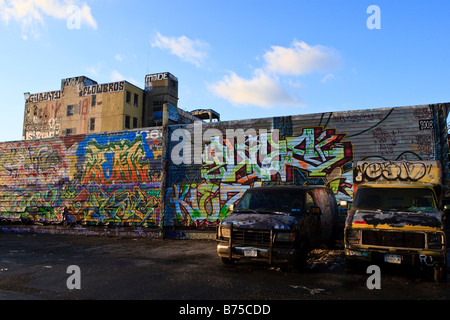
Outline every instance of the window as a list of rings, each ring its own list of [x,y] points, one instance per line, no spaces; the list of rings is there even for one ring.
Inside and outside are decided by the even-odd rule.
[[[96,95],[93,95],[91,99],[91,107],[94,107],[96,104]]]
[[[72,116],[74,113],[74,107],[76,106],[72,105],[68,105],[67,108],[67,116]]]
[[[133,128],[137,128],[138,127],[137,123],[138,119],[135,117],[133,117]]]
[[[299,190],[287,188],[255,188],[247,191],[241,198],[235,208],[236,211],[244,212],[250,210],[250,212],[256,211],[261,214],[287,213],[298,214],[302,214],[303,202],[302,195]]]
[[[359,187],[353,205],[354,208],[371,210],[394,211],[398,211],[407,212],[423,210],[428,212],[438,210],[431,190],[426,188],[413,188],[409,187],[395,188],[380,187],[374,188],[369,188]]]
[[[135,93],[134,96],[134,106],[138,107],[136,106],[138,106],[139,96],[139,95]]]
[[[130,91],[126,91],[126,103],[131,103],[131,95]]]
[[[129,116],[125,116],[125,127],[126,129],[130,129],[130,118]]]
[[[73,130],[71,129],[66,129],[65,131],[65,135],[69,135],[72,134]]]
[[[91,131],[95,129],[95,118],[90,118],[90,129]]]

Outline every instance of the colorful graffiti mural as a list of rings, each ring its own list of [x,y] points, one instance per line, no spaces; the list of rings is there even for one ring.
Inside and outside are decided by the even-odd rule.
[[[84,188],[77,192],[72,193],[73,197],[66,197],[68,211],[66,219],[71,221],[82,219],[83,223],[102,224],[153,226],[157,225],[159,218],[159,202],[160,184],[151,184],[147,185],[135,186],[131,188],[122,187],[115,190],[100,188]]]
[[[78,158],[83,162],[81,166],[84,166],[81,179],[81,183],[85,184],[94,183],[102,185],[107,185],[123,183],[148,183],[155,177],[149,176],[150,171],[150,160],[155,158],[152,150],[150,150],[145,140],[145,136],[126,133],[128,134],[109,137],[110,136],[104,136],[99,139],[88,138],[81,142],[77,151]]]
[[[154,130],[82,135],[30,142],[26,141],[0,144],[0,215],[2,219],[47,223],[69,223],[155,226],[159,224],[161,159],[160,134]]]
[[[206,143],[203,151],[200,183],[176,184],[172,185],[172,196],[170,204],[175,210],[177,217],[177,223],[186,224],[203,225],[214,224],[230,214],[230,205],[235,204],[247,188],[265,184],[280,183],[303,184],[324,184],[329,186],[337,193],[350,197],[352,185],[351,172],[353,157],[353,147],[351,142],[344,140],[345,134],[336,133],[336,129],[325,129],[321,127],[309,127],[301,129],[300,135],[284,137],[280,140],[278,129],[268,133],[267,130],[249,131],[241,142],[235,142],[228,137],[215,136],[210,138],[210,142]]]
[[[63,146],[61,142],[12,142],[0,145],[0,186],[4,186],[43,185],[56,183],[59,178],[67,174],[68,165],[63,156]]]
[[[342,141],[346,134],[336,134],[334,129],[324,130],[320,127],[302,129],[302,135],[290,137],[277,141],[271,134],[263,139],[259,136],[247,138],[245,146],[233,145],[225,138],[222,146],[217,145],[218,139],[212,139],[212,143],[205,147],[205,164],[202,168],[202,177],[208,181],[218,179],[225,182],[249,183],[253,180],[280,182],[294,182],[294,169],[304,172],[307,178],[326,178],[336,169],[353,160],[352,143]],[[218,150],[233,150],[232,154],[242,155],[235,165],[229,162],[227,157],[217,166],[213,158],[217,158]],[[246,148],[249,152],[243,152]],[[221,151],[225,154],[231,153]]]
[[[180,184],[174,184],[172,187],[172,196],[170,205],[175,208],[177,224],[185,225],[208,225],[217,223],[224,218],[230,213],[230,206],[235,204],[250,186],[248,185],[219,183],[206,182],[198,185],[195,183],[182,185]]]

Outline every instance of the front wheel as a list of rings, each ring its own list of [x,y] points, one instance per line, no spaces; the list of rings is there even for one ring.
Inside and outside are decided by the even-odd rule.
[[[443,265],[438,265],[434,267],[433,277],[435,282],[445,282],[447,278],[447,268],[446,264],[441,264]]]
[[[296,253],[295,256],[289,265],[292,270],[297,271],[298,271],[304,268],[307,262],[307,247],[305,242],[301,242],[297,247]]]
[[[368,268],[367,267],[368,264],[366,262],[358,261],[345,257],[345,272],[351,274],[360,274],[365,273],[365,271],[364,267]]]

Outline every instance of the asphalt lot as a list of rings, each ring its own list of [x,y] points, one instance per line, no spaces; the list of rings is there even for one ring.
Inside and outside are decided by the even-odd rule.
[[[191,301],[212,300],[228,301],[233,300],[346,300],[351,299],[384,300],[406,299],[410,300],[450,300],[450,283],[436,283],[422,277],[418,272],[397,268],[381,269],[381,289],[371,289],[367,287],[368,274],[347,274],[345,270],[343,250],[339,248],[332,250],[319,248],[310,254],[307,267],[301,272],[286,271],[282,266],[271,266],[259,263],[242,263],[232,266],[223,265],[216,253],[216,241],[205,240],[127,239],[116,237],[7,233],[0,233],[0,300],[187,300]],[[78,266],[80,289],[69,289],[68,282],[73,285],[76,273],[68,272],[69,266]]]

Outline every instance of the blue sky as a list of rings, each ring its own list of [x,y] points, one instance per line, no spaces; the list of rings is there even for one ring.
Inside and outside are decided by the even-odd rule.
[[[61,79],[84,75],[100,83],[126,80],[143,88],[145,75],[151,73],[170,72],[179,78],[179,107],[189,111],[200,108],[211,108],[220,113],[222,120],[232,120],[360,109],[415,105],[450,101],[450,1],[442,0],[418,1],[382,0],[318,0],[312,1],[292,0],[175,0],[165,1],[131,0],[127,1],[107,0],[0,0],[0,33],[2,45],[0,51],[0,141],[21,140],[25,92],[34,93],[59,90]],[[376,5],[379,11],[367,11],[370,5]],[[379,29],[368,29],[368,25],[378,23]]]

